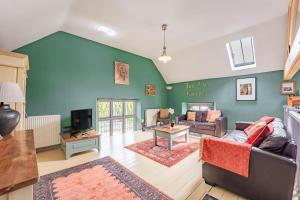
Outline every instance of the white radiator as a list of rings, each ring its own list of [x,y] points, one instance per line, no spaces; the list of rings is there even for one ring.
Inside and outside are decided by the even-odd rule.
[[[145,123],[146,127],[156,126],[156,123],[157,115],[159,111],[159,109],[146,109],[145,112]]]
[[[31,116],[26,118],[25,121],[25,126],[26,130],[31,129],[35,130],[34,131],[34,135],[35,147],[38,148],[50,146],[60,144],[60,133],[61,129],[60,125],[61,117],[60,115],[48,115],[46,116]]]

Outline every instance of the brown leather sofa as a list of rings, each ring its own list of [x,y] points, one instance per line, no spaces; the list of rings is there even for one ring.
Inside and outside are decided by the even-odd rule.
[[[190,131],[196,133],[210,135],[218,137],[221,137],[226,133],[227,129],[227,118],[222,116],[220,118],[216,119],[215,123],[210,123],[206,120],[208,111],[186,111],[189,112],[196,112],[196,120],[194,121],[188,121],[187,118],[187,114],[176,117],[176,124],[186,125],[190,126]]]
[[[296,157],[296,147],[294,143],[287,138],[286,142],[280,151],[275,152],[271,152],[261,149],[261,145],[257,147],[252,147],[250,156],[249,173],[249,177],[244,177],[234,173],[210,164],[208,163],[203,163],[202,170],[202,175],[206,183],[213,186],[217,185],[249,199],[256,200],[291,200],[293,192],[296,170],[297,166],[295,161]],[[225,135],[224,138],[242,142],[245,140],[244,129],[252,123],[246,122],[238,122],[236,125],[236,130]],[[284,136],[284,130],[275,126],[275,130],[280,132],[281,139],[285,139],[283,137],[288,137],[288,133]]]

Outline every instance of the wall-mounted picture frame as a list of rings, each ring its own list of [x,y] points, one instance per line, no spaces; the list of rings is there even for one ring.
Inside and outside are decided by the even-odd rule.
[[[129,85],[129,65],[125,63],[119,62],[114,62],[115,74],[114,72],[115,84],[118,84]]]
[[[146,84],[145,87],[145,92],[146,96],[156,96],[156,88],[154,84]]]
[[[244,78],[236,79],[236,100],[239,101],[256,101],[257,97],[256,98],[257,94],[256,77],[251,77],[247,78]]]
[[[294,81],[284,81],[286,82],[281,82],[280,87],[280,93],[284,95],[295,95],[296,93],[296,82]]]

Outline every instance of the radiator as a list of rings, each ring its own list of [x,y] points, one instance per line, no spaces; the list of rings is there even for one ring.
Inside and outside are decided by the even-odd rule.
[[[157,115],[159,111],[159,109],[146,109],[145,112],[145,123],[146,127],[156,126],[156,123]]]
[[[37,148],[46,147],[54,145],[60,144],[60,133],[61,129],[60,125],[61,117],[60,115],[48,115],[46,116],[31,116],[26,118],[25,121],[25,126],[26,130],[31,129],[35,130],[34,131],[34,135],[35,147]]]

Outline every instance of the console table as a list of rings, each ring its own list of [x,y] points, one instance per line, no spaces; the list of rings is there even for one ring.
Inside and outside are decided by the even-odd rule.
[[[26,131],[15,131],[1,140],[0,141],[0,200],[17,200],[21,199],[32,200],[33,198],[33,184],[37,182],[39,177],[37,164],[36,153],[34,143],[34,139],[33,130],[28,130]]]
[[[94,129],[85,133],[82,133],[77,136],[72,136],[71,138],[70,134],[61,134],[61,147],[65,154],[66,159],[69,159],[71,155],[77,153],[86,151],[94,149],[97,149],[100,153],[100,145],[101,147],[100,138],[101,134],[97,133]]]

